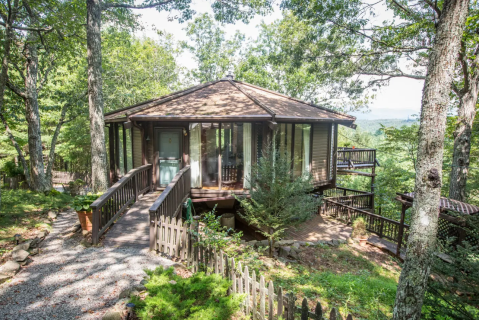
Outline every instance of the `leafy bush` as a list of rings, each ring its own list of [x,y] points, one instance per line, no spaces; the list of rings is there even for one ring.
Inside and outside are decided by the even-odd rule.
[[[351,237],[356,238],[360,238],[362,239],[368,236],[368,233],[366,227],[366,223],[363,217],[358,217],[360,218],[355,219],[352,226],[353,230],[351,236]]]
[[[194,244],[199,245],[206,247],[210,246],[218,251],[220,250],[224,250],[227,245],[234,244],[239,244],[241,240],[242,232],[235,233],[233,229],[225,227],[221,225],[221,217],[215,215],[216,205],[211,211],[206,213],[201,219],[201,220],[205,225],[202,227],[200,232],[192,231],[193,235],[197,237],[198,241]]]
[[[153,271],[146,271],[150,278],[146,286],[148,294],[144,300],[138,297],[133,297],[132,301],[135,305],[135,313],[141,319],[189,320],[230,319],[232,315],[239,311],[239,307],[243,297],[239,295],[226,295],[231,282],[216,274],[207,276],[201,272],[195,274],[191,277],[185,279],[173,273],[173,268],[164,269],[160,267]]]
[[[100,194],[89,194],[85,195],[81,195],[77,196],[73,199],[72,206],[76,211],[87,211],[87,212],[91,211],[90,205],[102,195]]]
[[[23,175],[24,173],[23,167],[20,165],[17,166],[14,161],[7,161],[4,165],[2,169],[8,177],[15,177]]]

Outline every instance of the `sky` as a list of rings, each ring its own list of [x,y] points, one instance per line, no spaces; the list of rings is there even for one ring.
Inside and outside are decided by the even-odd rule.
[[[376,97],[369,106],[369,110],[367,113],[361,112],[350,113],[360,119],[367,119],[371,120],[384,119],[406,119],[414,115],[419,115],[420,109],[422,90],[424,82],[422,80],[418,80],[403,78],[395,78],[390,80],[389,86],[384,86],[376,92]],[[145,10],[135,10],[135,13],[142,15],[140,19],[145,29],[137,32],[137,36],[146,36],[154,39],[157,38],[156,30],[162,30],[172,34],[176,41],[183,41],[188,39],[185,31],[186,23],[180,24],[176,20],[168,21],[172,14],[167,12],[161,12],[151,9]],[[225,25],[225,30],[228,36],[232,36],[236,30],[240,30],[248,38],[255,39],[258,34],[258,27],[262,21],[269,23],[281,18],[281,11],[276,7],[274,11],[269,16],[257,17],[251,20],[249,24],[238,22],[233,25]],[[178,59],[179,65],[192,69],[196,67],[196,63],[190,53],[185,51]],[[193,2],[192,8],[199,14],[206,13],[212,13],[209,2],[198,0]],[[383,19],[387,18],[386,13],[379,14],[378,19]]]

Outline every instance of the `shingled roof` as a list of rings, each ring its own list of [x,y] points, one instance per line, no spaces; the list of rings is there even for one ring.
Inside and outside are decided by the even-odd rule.
[[[202,84],[164,96],[105,114],[105,122],[132,121],[168,120],[173,121],[264,121],[269,120],[283,122],[318,122],[322,121],[331,122],[352,126],[356,118],[348,115],[274,92],[257,86],[227,78]]]

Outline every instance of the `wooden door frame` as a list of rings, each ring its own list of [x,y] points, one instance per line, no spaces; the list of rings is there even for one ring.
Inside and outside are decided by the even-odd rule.
[[[159,156],[159,147],[160,149],[159,141],[160,143],[159,136],[160,132],[176,132],[180,134],[179,143],[179,158],[181,162],[179,169],[181,170],[185,165],[183,157],[184,152],[183,147],[183,133],[184,127],[154,127],[153,130],[154,134],[153,140],[154,146],[153,144],[154,158],[154,166],[155,170],[152,174],[156,175],[157,179],[155,188],[160,188],[165,187],[160,185],[159,165],[158,163],[160,159]]]

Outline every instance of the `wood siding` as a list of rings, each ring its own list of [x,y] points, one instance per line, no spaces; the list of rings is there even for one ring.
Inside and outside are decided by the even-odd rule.
[[[312,145],[312,166],[311,171],[313,178],[313,182],[318,182],[328,180],[328,157],[330,124],[313,124]]]
[[[138,128],[134,127],[132,128],[133,144],[132,150],[133,156],[133,168],[136,168],[142,166],[142,147],[141,130]]]

